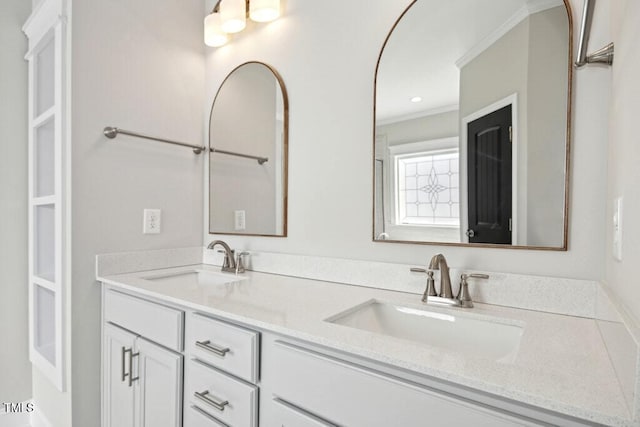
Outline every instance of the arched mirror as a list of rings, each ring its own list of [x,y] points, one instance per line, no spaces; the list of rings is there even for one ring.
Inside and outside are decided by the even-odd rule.
[[[375,89],[374,192],[374,241],[567,250],[567,196],[571,85],[572,26],[570,8],[563,0],[418,0],[412,2],[395,24],[383,46],[377,66]]]
[[[210,152],[209,167],[209,230],[211,234],[227,234],[273,236],[284,237],[287,233],[287,185],[288,101],[284,83],[276,71],[268,65],[257,62],[248,62],[237,67],[224,80],[214,100],[210,118],[209,139]]]

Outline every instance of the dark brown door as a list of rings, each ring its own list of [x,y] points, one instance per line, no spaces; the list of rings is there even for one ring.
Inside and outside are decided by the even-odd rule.
[[[512,109],[510,105],[469,123],[468,128],[468,227],[467,234],[471,243],[512,244],[511,230],[512,206],[512,150],[511,143]]]

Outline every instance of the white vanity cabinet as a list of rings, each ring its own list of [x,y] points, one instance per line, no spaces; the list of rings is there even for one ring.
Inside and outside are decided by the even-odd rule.
[[[103,375],[103,427],[181,427],[182,420],[183,355],[179,353],[182,349],[182,337],[184,313],[180,310],[112,290],[106,289],[103,295]]]
[[[224,305],[210,312],[186,300],[183,306],[174,295],[169,303],[160,295],[151,298],[108,283],[103,290],[103,427],[320,427],[343,426],[355,427],[398,426],[484,426],[497,427],[559,425],[569,427],[601,425],[465,386],[464,382],[451,382],[346,351],[334,345],[319,343],[310,335],[302,337],[272,330],[265,322],[260,326],[249,318],[241,323],[232,311],[227,318]]]

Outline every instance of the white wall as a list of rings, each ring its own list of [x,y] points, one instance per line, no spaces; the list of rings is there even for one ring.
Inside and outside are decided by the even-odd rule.
[[[30,2],[23,0],[5,0],[0,3],[0,287],[2,291],[0,298],[0,339],[4,344],[0,356],[0,402],[20,402],[31,398],[31,367],[28,357],[28,307],[27,196],[28,187],[27,164],[27,78],[28,70],[24,55],[27,49],[27,40],[21,29],[31,10]]]
[[[557,184],[565,180],[565,143],[567,135],[566,118],[567,97],[565,92],[568,85],[567,65],[568,45],[563,43],[569,35],[566,25],[567,15],[564,7],[556,7],[529,16],[530,22],[528,72],[530,77],[527,98],[528,103],[527,144],[527,244],[541,246],[562,246],[564,210],[564,186]]]
[[[405,120],[377,126],[376,131],[376,135],[385,135],[389,146],[407,143],[458,136],[459,132],[459,112],[456,110],[413,119]]]
[[[100,287],[95,281],[95,255],[103,253],[201,245],[204,155],[197,156],[191,150],[124,136],[111,141],[101,134],[106,125],[199,144],[203,141],[204,114],[202,101],[204,86],[202,27],[203,13],[201,1],[163,0],[109,1],[85,0],[72,2],[72,130],[72,286],[68,316],[71,322],[66,338],[71,351],[67,361],[71,378],[68,393],[60,393],[51,388],[45,380],[34,381],[34,397],[55,427],[78,426],[96,426],[100,423]],[[144,208],[162,208],[162,233],[158,235],[142,235],[142,213]]]
[[[608,191],[605,202],[607,208],[606,271],[606,281],[613,290],[621,302],[635,319],[637,324],[640,319],[640,287],[638,283],[638,266],[640,262],[640,224],[637,220],[640,216],[640,192],[638,188],[640,181],[640,147],[638,133],[638,117],[640,113],[640,83],[637,76],[640,65],[639,45],[640,41],[640,3],[636,0],[617,0],[611,2],[612,11],[611,22],[615,53],[614,63],[612,71],[612,91],[609,121]],[[613,199],[623,196],[623,254],[622,263],[612,258],[612,231]],[[591,44],[594,48],[601,47],[596,44]]]
[[[268,25],[253,24],[225,47],[207,50],[207,102],[209,106],[222,79],[236,66],[248,60],[261,60],[274,66],[281,73],[290,96],[289,238],[277,239],[223,236],[235,247],[266,251],[421,264],[438,251],[444,252],[452,265],[475,269],[593,279],[603,278],[604,206],[602,202],[606,191],[606,173],[603,160],[606,156],[607,106],[599,101],[609,96],[609,71],[596,68],[580,70],[575,74],[569,231],[569,248],[567,252],[502,249],[475,249],[371,242],[372,216],[373,82],[375,66],[383,41],[394,22],[410,1],[394,2],[375,0],[309,2],[301,0],[287,0],[283,18]],[[608,2],[599,2],[591,40],[595,46],[608,37]],[[574,22],[578,24],[582,1],[572,1]],[[214,238],[205,233],[205,244]]]

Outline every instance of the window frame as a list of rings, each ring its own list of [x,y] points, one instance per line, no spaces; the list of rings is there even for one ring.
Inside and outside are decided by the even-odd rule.
[[[394,145],[388,147],[388,156],[391,169],[391,176],[389,193],[393,202],[391,225],[395,227],[426,229],[460,229],[461,223],[461,218],[458,225],[440,224],[425,224],[401,222],[401,214],[400,201],[401,197],[399,189],[400,182],[399,169],[399,161],[404,158],[438,154],[454,151],[458,153],[459,173],[460,175],[460,150],[458,137],[448,137]]]

